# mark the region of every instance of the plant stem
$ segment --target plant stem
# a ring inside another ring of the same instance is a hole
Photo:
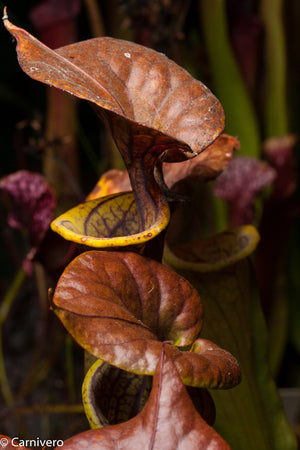
[[[213,75],[213,83],[216,94],[220,100],[224,108],[226,117],[226,132],[233,135],[237,135],[241,143],[241,147],[240,154],[245,154],[249,156],[258,157],[260,152],[260,139],[256,115],[249,95],[247,91],[237,64],[230,44],[226,20],[225,0],[199,0],[203,30]]]
[[[8,381],[5,367],[3,351],[2,334],[2,326],[0,326],[0,382],[2,394],[7,405],[11,405],[13,402],[13,397]]]
[[[266,70],[266,97],[265,101],[266,105],[265,110],[265,137],[277,136],[288,133],[288,118],[286,98],[286,65],[285,40],[282,17],[283,13],[283,4],[282,0],[262,0],[261,5],[261,14],[264,22],[265,30],[265,48]]]
[[[96,0],[85,0],[85,6],[87,10],[88,15],[93,36],[95,37],[104,36],[105,34],[103,21],[101,13],[100,8]]]
[[[68,333],[65,340],[66,358],[67,381],[67,382],[69,397],[69,398],[72,403],[75,402],[76,397],[76,393],[74,375],[74,371],[73,350],[73,342],[72,338]]]
[[[4,360],[3,343],[3,332],[2,328],[11,308],[13,302],[18,292],[26,277],[26,273],[23,268],[20,268],[15,277],[1,304],[0,311],[0,383],[3,396],[5,401],[7,405],[13,404],[13,397],[8,381],[5,366]]]
[[[43,341],[36,349],[31,366],[28,371],[26,376],[20,388],[18,393],[15,397],[15,401],[17,402],[21,401],[28,393],[32,391],[47,378],[51,369],[55,363],[60,352],[65,339],[64,333],[57,332],[55,339],[51,346],[50,354],[46,355],[41,360],[41,356],[45,350]]]
[[[213,189],[213,185],[210,183],[208,183],[209,195],[210,193],[213,214],[214,220],[214,228],[213,233],[218,233],[223,231],[227,229],[228,227],[228,221],[229,215],[228,210],[228,206],[224,200],[214,195]]]

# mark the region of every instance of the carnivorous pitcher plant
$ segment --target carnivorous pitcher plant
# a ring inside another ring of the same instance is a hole
[[[51,224],[52,229],[66,239],[78,244],[79,254],[64,270],[50,299],[51,308],[86,354],[86,372],[82,389],[85,412],[92,429],[68,439],[64,444],[65,449],[101,448],[110,449],[200,449],[255,448],[267,449],[283,448],[280,436],[285,436],[285,448],[293,448],[294,442],[282,412],[275,388],[267,370],[263,352],[264,341],[258,342],[264,331],[258,303],[253,301],[249,256],[257,245],[259,237],[255,227],[246,225],[192,242],[179,243],[174,230],[181,226],[187,237],[193,225],[181,218],[173,220],[182,203],[188,202],[180,188],[195,182],[205,182],[215,178],[223,171],[239,144],[236,138],[224,134],[225,120],[221,104],[208,88],[163,54],[134,43],[106,37],[93,39],[51,50],[27,32],[11,23],[4,10],[4,25],[16,40],[19,63],[24,72],[35,80],[65,91],[89,102],[101,120],[108,125],[126,166],[124,171],[112,170],[104,174],[84,202],[59,216]],[[263,367],[263,376],[257,369],[258,364]]]

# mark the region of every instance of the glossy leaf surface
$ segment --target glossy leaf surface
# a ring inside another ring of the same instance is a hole
[[[240,382],[239,366],[232,356],[209,341],[198,339],[202,327],[203,313],[201,301],[196,291],[187,281],[165,266],[134,253],[123,253],[90,251],[79,256],[67,267],[58,283],[53,300],[53,308],[67,329],[78,343],[91,354],[111,364],[137,374],[153,374],[158,361],[163,341],[172,341],[174,346],[170,347],[176,366],[183,380],[187,385],[216,388],[228,388]],[[197,338],[197,345],[190,351],[181,352],[177,347],[189,348]]]
[[[147,234],[148,224],[154,224],[162,204],[167,210],[167,203],[154,175],[154,169],[159,158],[170,161],[181,161],[194,156],[203,150],[218,137],[224,127],[224,114],[220,103],[204,85],[190,76],[187,72],[163,55],[152,50],[133,43],[109,38],[99,38],[81,42],[54,51],[48,48],[24,30],[15,26],[8,21],[5,10],[4,24],[17,40],[17,49],[19,61],[23,70],[34,79],[64,90],[92,103],[98,115],[109,123],[113,136],[126,164],[136,201],[139,225],[139,232]],[[63,233],[59,226],[56,231]]]
[[[170,346],[165,346],[164,352],[158,362],[153,381],[153,385],[150,396],[142,412],[132,419],[124,423],[95,430],[89,430],[65,441],[63,448],[75,450],[91,448],[122,449],[144,448],[164,450],[162,449],[195,450],[223,449],[229,450],[229,446],[202,418],[197,412],[181,380],[174,364]]]
[[[151,136],[150,129],[157,130],[152,135],[157,137],[162,133],[173,138],[174,143],[185,152],[191,151],[198,153],[209,145],[220,133],[224,126],[224,114],[220,103],[204,85],[192,77],[184,70],[164,55],[153,50],[134,43],[105,37],[81,42],[53,51],[48,48],[24,30],[13,25],[5,17],[4,24],[17,40],[17,49],[19,61],[22,68],[29,76],[37,80],[67,91],[100,107],[122,117],[127,121],[135,121],[137,135]],[[170,141],[164,149],[155,148],[156,152],[166,151]]]

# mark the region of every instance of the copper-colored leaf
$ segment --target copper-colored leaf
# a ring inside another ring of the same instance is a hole
[[[81,42],[53,51],[45,46],[24,30],[15,26],[9,22],[5,13],[4,24],[17,40],[17,49],[19,61],[22,68],[32,78],[67,91],[79,97],[90,101],[99,107],[121,116],[127,120],[136,122],[137,136],[143,134],[147,136],[151,135],[151,130],[158,130],[153,136],[162,134],[173,137],[173,142],[184,150],[198,153],[209,145],[220,133],[224,126],[224,115],[220,103],[204,85],[192,77],[184,70],[164,55],[153,50],[134,43],[105,37]],[[156,152],[166,151],[166,149],[155,149]]]
[[[162,345],[161,341],[172,341],[171,351],[177,368],[186,384],[202,387],[227,388],[240,382],[240,374],[237,362],[229,353],[210,342],[203,340],[191,352],[181,352],[177,347],[190,347],[198,336],[202,326],[202,305],[197,293],[189,283],[170,269],[157,262],[133,253],[102,252],[91,251],[80,255],[67,267],[58,283],[53,300],[53,308],[67,329],[78,343],[90,353],[99,358],[116,366],[138,374],[153,374],[158,361]]]
[[[111,169],[102,175],[93,189],[86,198],[87,201],[113,194],[128,191],[131,189],[130,178],[129,180],[128,171],[124,170]]]
[[[157,262],[133,253],[103,252],[91,251],[80,255],[69,264],[59,281],[55,291],[53,302],[60,311],[60,315],[71,313],[83,318],[90,318],[91,326],[85,331],[90,332],[103,327],[109,331],[103,332],[101,337],[106,346],[128,341],[126,359],[130,364],[130,357],[137,359],[135,344],[131,355],[129,340],[137,339],[172,340],[175,345],[183,347],[191,345],[198,335],[202,327],[203,313],[201,301],[196,291],[191,285],[169,268]],[[118,359],[123,360],[123,356],[115,354],[116,364]],[[98,320],[94,330],[93,321]]]
[[[98,38],[78,43],[53,51],[48,48],[24,30],[15,26],[8,21],[5,9],[4,24],[17,40],[17,49],[20,65],[27,74],[37,80],[64,90],[92,103],[98,115],[108,122],[117,145],[125,161],[136,200],[140,232],[146,231],[148,222],[153,224],[162,204],[166,203],[154,175],[154,169],[159,158],[170,161],[181,161],[198,154],[217,138],[224,128],[224,114],[220,103],[204,85],[190,76],[186,71],[171,61],[164,55],[134,43],[108,38]]]
[[[167,449],[188,450],[207,450],[211,449],[226,450],[231,449],[228,445],[203,419],[196,410],[180,378],[173,362],[170,347],[166,346],[156,369],[153,381],[153,386],[147,403],[141,413],[129,421],[124,423],[82,433],[64,442],[64,449],[76,450],[90,448],[101,449],[106,448],[107,450],[145,448],[161,450]]]
[[[221,134],[206,150],[193,159],[180,163],[166,163],[163,168],[164,178],[166,183],[170,188],[180,181],[207,181],[215,178],[224,170],[231,159],[234,151],[239,149],[239,141],[235,138],[226,134]]]

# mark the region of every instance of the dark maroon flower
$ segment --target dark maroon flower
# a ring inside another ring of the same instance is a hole
[[[43,176],[37,173],[32,173],[25,170],[21,170],[5,177],[0,180],[0,188],[8,203],[9,210],[8,219],[8,223],[12,228],[21,229],[27,233],[31,249],[27,257],[31,260],[35,255],[49,227],[50,223],[53,219],[56,204],[54,193]]]
[[[81,5],[81,0],[44,0],[40,2],[31,10],[30,17],[36,28],[43,30],[55,26],[61,22],[67,22],[74,19],[78,15],[80,11]]]
[[[81,0],[43,0],[31,9],[30,16],[32,22],[39,33],[39,35],[43,42],[51,48],[54,48],[71,43],[76,42],[76,20],[75,20],[79,13],[81,8]]]
[[[296,142],[296,137],[293,135],[285,135],[283,136],[273,137],[264,142],[263,149],[264,153],[269,163],[276,171],[277,175],[272,193],[272,198],[281,199],[289,197],[295,192],[297,185],[296,163],[294,155],[294,149]]]
[[[237,226],[253,222],[254,216],[254,203],[256,195],[272,183],[276,177],[276,172],[269,164],[258,159],[244,156],[239,156],[232,159],[222,174],[217,178],[214,191],[215,195],[225,199],[230,203],[231,209],[231,226]]]

